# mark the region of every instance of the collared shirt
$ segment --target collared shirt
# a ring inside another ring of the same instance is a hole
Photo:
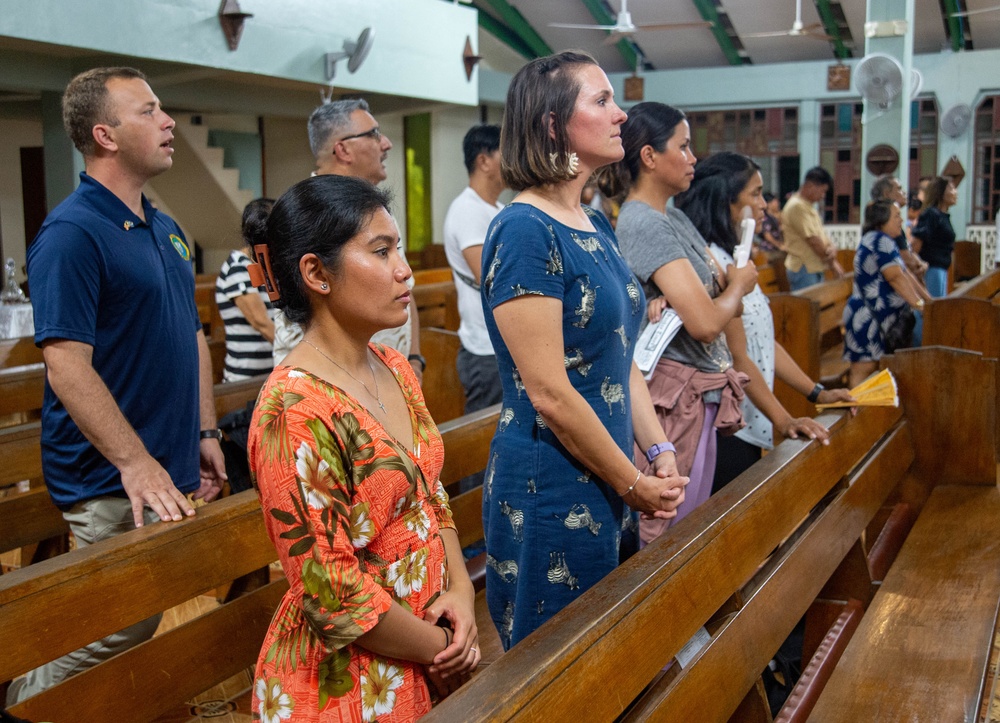
[[[91,177],[81,173],[81,185],[49,215],[28,250],[27,261],[36,331],[35,344],[56,339],[78,341],[93,347],[92,365],[151,455],[165,468],[180,491],[191,492],[199,487],[199,390],[197,332],[201,327],[194,301],[194,281],[190,249],[178,225],[142,198],[144,221],[133,213],[117,196]],[[124,495],[119,471],[88,441],[46,381],[42,418],[42,462],[47,485],[55,503],[65,510],[80,501],[103,495]]]
[[[798,272],[805,265],[807,273],[816,273],[826,271],[826,260],[817,255],[806,239],[813,236],[826,240],[821,218],[813,205],[796,192],[789,200],[782,212],[782,228],[787,254],[785,265],[789,271]]]

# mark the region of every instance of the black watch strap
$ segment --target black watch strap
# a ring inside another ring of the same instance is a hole
[[[421,373],[426,370],[427,363],[425,357],[419,354],[409,354],[407,358],[411,363],[415,361],[419,363],[421,367]]]
[[[821,392],[825,390],[825,388],[821,383],[817,383],[811,392],[807,396],[808,401],[812,403],[816,403]]]
[[[216,439],[222,442],[223,434],[221,429],[216,428],[212,429],[201,430],[199,434],[199,439]]]

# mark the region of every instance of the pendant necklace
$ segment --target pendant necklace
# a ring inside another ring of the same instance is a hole
[[[309,340],[303,338],[303,341],[313,348],[325,358],[346,373],[353,379],[364,387],[368,394],[376,399],[378,405],[381,409],[384,415],[388,412],[380,398],[377,377],[370,361],[366,359],[369,369],[372,373],[375,386],[375,393],[373,394],[367,384],[355,376],[343,366],[330,357]]]

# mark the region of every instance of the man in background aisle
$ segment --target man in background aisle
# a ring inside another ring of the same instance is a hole
[[[367,102],[362,99],[346,99],[326,103],[316,108],[311,115],[307,126],[310,146],[316,161],[315,175],[331,174],[360,178],[377,185],[386,179],[385,161],[393,145],[389,138],[381,132],[379,125],[370,112]],[[407,357],[420,381],[427,363],[420,353],[419,320],[414,301],[408,307],[409,321],[399,327],[376,333],[371,339],[377,343],[392,347]],[[302,329],[289,321],[280,310],[275,315],[274,363],[276,367],[302,338]],[[401,239],[399,250],[405,261],[405,245]],[[406,282],[411,289],[414,283],[412,277]]]
[[[86,164],[78,189],[49,214],[28,252],[28,270],[36,328],[35,341],[42,349],[47,371],[42,416],[41,450],[44,479],[54,503],[62,510],[79,548],[159,520],[179,520],[195,511],[185,494],[208,501],[217,495],[226,476],[215,416],[211,361],[195,304],[191,252],[177,223],[151,206],[141,190],[148,180],[172,167],[174,122],[163,110],[141,72],[130,68],[97,68],[76,76],[63,94],[63,124]],[[7,696],[8,706],[27,698],[152,637],[160,621],[157,615],[34,670],[12,683]],[[129,590],[108,589],[108,595],[131,595]]]
[[[833,180],[829,173],[821,167],[814,167],[807,172],[801,186],[784,207],[782,214],[782,227],[787,254],[785,264],[790,286],[793,291],[821,282],[827,267],[839,276],[845,273],[837,260],[837,249],[825,234],[821,217],[814,206],[824,199]]]
[[[465,395],[465,414],[471,413],[502,401],[502,389],[495,355],[486,327],[480,291],[481,259],[482,250],[490,223],[503,206],[498,201],[503,185],[500,170],[500,128],[496,125],[476,125],[469,130],[463,140],[464,161],[469,175],[469,186],[451,203],[444,221],[444,247],[455,281],[460,319],[458,334],[461,342],[456,364]]]

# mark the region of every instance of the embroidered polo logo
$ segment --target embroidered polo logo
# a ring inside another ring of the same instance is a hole
[[[175,249],[184,261],[190,261],[191,257],[191,253],[189,248],[184,241],[177,234],[170,234],[169,239]]]
[[[123,228],[127,231],[131,230],[134,226],[134,221],[133,223],[131,220],[127,220],[123,222]]]

